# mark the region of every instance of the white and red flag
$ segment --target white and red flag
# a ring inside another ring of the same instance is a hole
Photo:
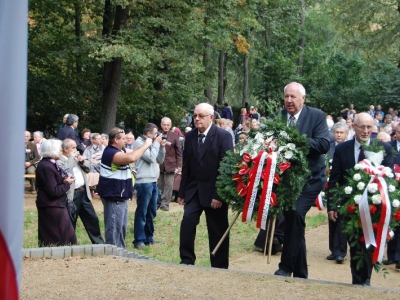
[[[0,164],[1,168],[0,183],[0,299],[18,299],[21,270],[23,231],[24,174],[24,133],[26,125],[27,71],[27,37],[28,5],[27,0],[0,0],[0,151]]]

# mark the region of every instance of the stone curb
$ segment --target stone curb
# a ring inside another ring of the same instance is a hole
[[[83,257],[88,256],[103,256],[105,255],[116,256],[124,258],[143,259],[156,261],[155,260],[144,255],[129,251],[123,248],[118,248],[117,246],[108,244],[94,244],[92,245],[79,245],[69,246],[53,247],[31,248],[26,248],[22,249],[22,258],[42,258],[49,257],[58,258],[75,257],[79,256]]]

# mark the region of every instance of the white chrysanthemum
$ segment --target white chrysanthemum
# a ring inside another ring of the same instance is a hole
[[[396,190],[395,186],[391,185],[390,184],[388,188],[389,192],[394,192]]]
[[[293,156],[293,152],[291,151],[286,151],[284,154],[285,159],[291,159]]]
[[[360,195],[356,195],[355,194],[354,199],[355,204],[359,204],[360,201],[362,196]]]
[[[297,146],[293,143],[288,143],[287,146],[290,150],[294,150],[296,147]]]
[[[352,192],[352,187],[348,186],[347,187],[346,186],[344,190],[346,194],[351,194]]]
[[[359,170],[363,168],[361,164],[356,164],[354,167],[355,170]]]
[[[357,185],[358,190],[364,190],[365,187],[365,183],[363,182],[359,182]]]
[[[280,131],[279,135],[284,138],[288,139],[289,138],[288,134],[284,131]]]
[[[361,175],[359,173],[355,173],[357,174],[354,174],[353,179],[357,181],[361,180]]]
[[[273,131],[269,131],[267,132],[266,133],[267,136],[271,136],[275,133]]]
[[[386,176],[390,178],[393,178],[394,176],[395,175],[391,172],[387,173],[386,172]]]
[[[377,195],[373,195],[372,198],[372,203],[378,205],[376,204],[381,204],[382,200],[381,195],[379,194],[375,194]]]
[[[281,152],[287,147],[285,146],[280,146],[278,150],[280,152]]]
[[[370,183],[368,186],[368,192],[372,193],[376,193],[378,189],[378,187],[376,183]]]
[[[398,208],[400,205],[400,201],[398,199],[394,199],[392,202],[392,204],[394,208]]]

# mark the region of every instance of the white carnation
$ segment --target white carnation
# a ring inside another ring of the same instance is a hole
[[[395,175],[391,172],[388,172],[387,174],[386,172],[386,176],[390,178],[393,178],[394,176]]]
[[[394,199],[396,200],[393,200],[392,204],[394,208],[398,208],[400,205],[400,201],[398,199]]]
[[[322,195],[320,196],[324,198],[325,196],[325,192],[321,191],[320,195]]]
[[[355,195],[354,198],[354,202],[357,204],[359,204],[360,201],[362,196],[360,195]]]
[[[395,186],[391,185],[390,184],[388,188],[389,192],[394,192],[396,190]]]
[[[363,168],[361,164],[356,164],[354,167],[355,170],[359,170]]]
[[[357,188],[360,190],[363,190],[365,187],[365,183],[364,182],[360,182],[357,184]]]
[[[266,133],[267,136],[271,136],[275,133],[273,131],[269,131]]]
[[[376,183],[370,183],[368,186],[368,192],[372,193],[376,193],[378,189],[378,187]]]
[[[287,146],[290,150],[294,150],[296,147],[297,146],[293,143],[288,143]]]
[[[381,204],[382,201],[381,196],[380,194],[375,194],[377,195],[373,195],[372,198],[372,203],[375,204]]]
[[[293,156],[293,152],[291,151],[286,151],[284,154],[285,159],[291,159]]]
[[[344,190],[346,194],[351,194],[352,192],[352,187],[348,186],[347,187],[346,186]]]
[[[284,131],[280,131],[279,135],[284,138],[288,139],[289,138],[288,134]]]
[[[357,174],[354,174],[353,179],[357,181],[361,180],[361,175],[359,173],[355,173]]]

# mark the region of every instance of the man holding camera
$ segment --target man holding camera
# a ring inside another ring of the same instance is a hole
[[[67,196],[68,199],[72,199],[76,206],[76,215],[80,217],[90,239],[93,244],[104,244],[104,241],[101,235],[98,218],[91,202],[92,198],[86,175],[90,170],[90,163],[81,156],[77,150],[77,145],[74,140],[67,138],[62,143],[62,156],[58,162],[60,166],[68,175],[71,174],[75,179],[71,184]],[[71,220],[75,230],[76,226],[77,218]]]
[[[181,171],[181,157],[182,157],[179,144],[179,136],[171,130],[172,123],[170,118],[165,117],[161,119],[162,139],[166,139],[166,145],[165,147],[166,151],[164,163],[160,164],[160,177],[158,181],[158,186],[162,193],[162,201],[160,207],[161,210],[165,211],[169,211],[169,204],[171,200],[172,196],[173,187],[175,174]]]
[[[137,170],[136,183],[135,187],[137,194],[137,207],[135,212],[134,227],[134,239],[133,243],[135,247],[140,250],[144,249],[148,245],[154,243],[153,235],[154,233],[154,223],[153,221],[156,215],[158,192],[157,181],[160,171],[158,164],[162,164],[164,161],[166,152],[165,147],[167,140],[162,138],[162,134],[158,133],[158,129],[156,125],[152,123],[148,123],[143,130],[143,135],[136,139],[133,145],[133,149],[135,149],[142,146],[148,138],[153,139],[153,143],[134,164]]]

